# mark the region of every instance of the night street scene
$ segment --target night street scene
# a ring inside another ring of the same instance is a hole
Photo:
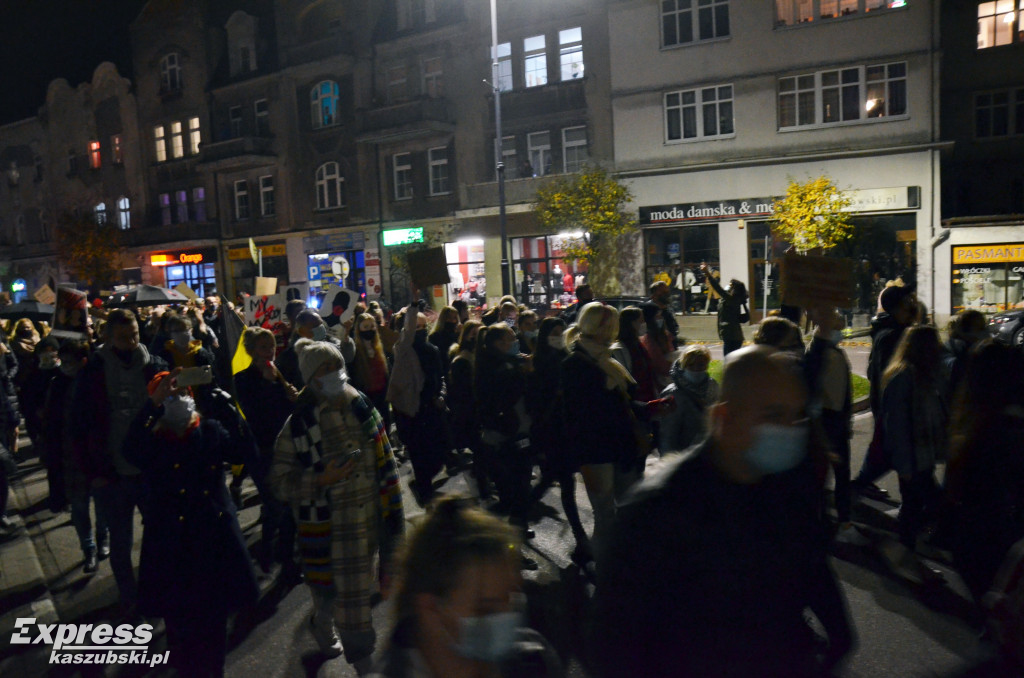
[[[0,678],[676,678],[1024,678],[1024,0],[6,0],[0,7],[0,582]]]

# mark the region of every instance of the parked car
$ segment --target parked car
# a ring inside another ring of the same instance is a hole
[[[620,311],[630,306],[639,307],[647,301],[647,300],[641,297],[623,296],[621,297],[613,297],[598,299],[603,303],[613,307]]]
[[[988,330],[995,341],[1018,347],[1024,347],[1024,310],[1011,310],[991,316],[988,322]]]

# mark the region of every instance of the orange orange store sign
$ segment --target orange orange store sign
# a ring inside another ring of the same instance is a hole
[[[203,253],[192,253],[182,252],[176,256],[172,254],[155,254],[150,256],[151,265],[159,267],[180,264],[197,264],[203,262]]]

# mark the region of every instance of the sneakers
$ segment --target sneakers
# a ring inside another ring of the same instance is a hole
[[[107,559],[110,555],[110,536],[108,531],[99,537],[98,556],[99,560]]]
[[[835,536],[835,541],[839,543],[847,544],[855,546],[868,546],[871,542],[853,523],[843,523]]]
[[[865,485],[854,484],[854,491],[862,497],[868,499],[885,503],[894,506],[899,506],[899,502],[892,498],[888,491],[873,483],[863,484]]]
[[[83,573],[88,574],[94,574],[98,568],[97,550],[94,548],[85,552],[84,556]]]
[[[310,625],[311,631],[319,647],[321,653],[331,658],[340,656],[342,653],[342,648],[341,643],[334,626],[333,620],[318,621],[315,611],[310,619]]]

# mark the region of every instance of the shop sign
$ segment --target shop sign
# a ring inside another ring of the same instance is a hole
[[[381,283],[381,266],[379,249],[376,243],[372,241],[368,243],[364,253],[364,272],[366,280],[366,290],[368,298],[372,299],[380,296],[382,290]]]
[[[424,240],[423,227],[396,229],[382,231],[382,242],[385,247],[402,245],[414,243],[422,243]]]
[[[365,243],[365,237],[362,231],[348,232],[319,236],[314,236],[303,238],[303,250],[307,255],[321,253],[360,250],[364,249]]]
[[[1008,244],[995,244],[960,246],[953,246],[953,265],[993,263],[1018,262],[1024,261],[1024,243],[1012,243]]]
[[[264,258],[278,256],[287,256],[286,244],[272,244],[268,245],[257,246],[261,249]],[[250,251],[248,247],[241,247],[228,249],[227,254],[229,260],[236,261],[250,259]]]
[[[203,253],[199,252],[179,252],[181,253],[161,254],[154,254],[150,256],[150,262],[152,266],[161,267],[183,264],[199,264],[205,262],[205,257]]]

